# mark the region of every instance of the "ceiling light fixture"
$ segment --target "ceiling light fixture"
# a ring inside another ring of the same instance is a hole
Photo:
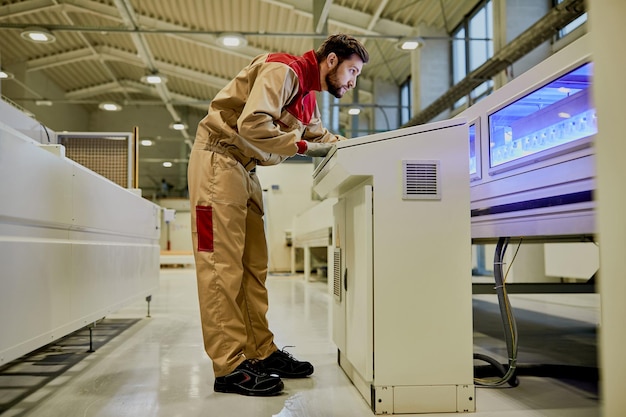
[[[177,121],[178,122],[174,122],[169,125],[170,129],[177,130],[183,130],[187,127],[183,122]]]
[[[41,27],[37,27],[33,26],[34,27],[28,27],[21,32],[21,37],[32,42],[39,43],[49,43],[53,42],[57,39],[50,31],[46,29]]]
[[[242,34],[238,33],[222,33],[217,38],[217,43],[222,46],[227,47],[242,47],[247,45],[247,40]]]
[[[162,163],[163,167],[169,168],[173,166],[172,162],[167,161]]]
[[[15,76],[11,73],[7,72],[3,70],[0,70],[0,80],[11,79],[15,78],[13,77]]]
[[[148,139],[142,139],[140,142],[141,145],[144,146],[151,146],[155,143],[152,140]]]
[[[122,106],[116,103],[112,102],[104,102],[99,104],[99,108],[102,110],[109,111],[120,111],[122,108]]]
[[[142,77],[141,76],[141,81],[145,83],[152,84],[158,84],[167,82],[167,78],[164,76],[157,73],[151,73],[153,74],[146,75]]]
[[[351,115],[356,116],[354,115],[359,115],[361,111],[361,108],[359,107],[352,107],[348,109],[348,114]]]
[[[397,47],[402,50],[414,50],[424,45],[424,39],[420,37],[413,37],[411,38],[403,38],[397,43]]]

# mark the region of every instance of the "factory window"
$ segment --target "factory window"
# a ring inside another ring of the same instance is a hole
[[[493,56],[493,9],[491,0],[484,0],[468,15],[452,33],[453,40],[451,44],[452,66],[452,85],[455,85]],[[466,104],[470,105],[492,92],[493,84],[492,80],[487,80],[468,95],[455,103],[455,108]]]
[[[557,36],[559,39],[564,37],[587,21],[587,13],[583,14],[576,19],[558,31]],[[565,0],[553,0],[553,7],[563,2]]]
[[[400,115],[399,113],[400,126],[404,125],[411,119],[412,115],[412,102],[411,98],[412,92],[412,86],[411,79],[410,76],[407,80],[400,85],[399,109]]]

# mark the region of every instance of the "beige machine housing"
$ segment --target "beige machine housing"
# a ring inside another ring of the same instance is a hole
[[[323,197],[337,197],[334,208],[333,307],[333,339],[339,349],[339,364],[376,414],[455,412],[475,412],[475,389],[473,385],[471,255],[469,200],[468,128],[463,119],[453,119],[340,142],[314,172],[314,190]]]

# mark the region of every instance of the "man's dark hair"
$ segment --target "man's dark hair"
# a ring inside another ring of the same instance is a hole
[[[330,35],[320,46],[315,53],[318,62],[322,62],[329,54],[334,52],[338,57],[340,62],[351,57],[353,54],[357,54],[365,64],[369,61],[369,54],[362,44],[352,36],[344,34],[336,34],[334,35]]]

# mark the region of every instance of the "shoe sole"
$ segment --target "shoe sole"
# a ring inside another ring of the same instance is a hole
[[[214,384],[214,391],[222,393],[235,393],[248,396],[275,396],[280,394],[284,390],[284,385],[282,381],[278,384],[265,390],[251,390],[237,385],[229,384]]]
[[[276,375],[281,378],[289,379],[293,379],[304,378],[308,377],[314,373],[314,370],[312,369],[306,373],[294,374],[289,374],[277,369],[273,369],[267,368],[264,370],[269,374]]]
[[[271,374],[276,375],[281,378],[286,379],[300,379],[309,377],[313,373],[301,374],[287,374],[281,373],[274,371],[268,370],[268,373]]]

